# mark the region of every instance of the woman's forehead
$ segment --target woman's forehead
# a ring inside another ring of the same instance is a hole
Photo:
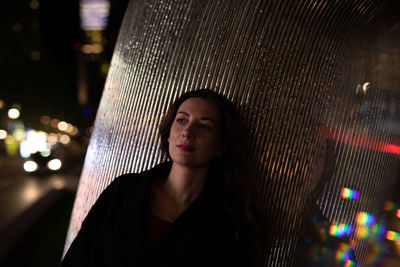
[[[205,99],[196,97],[197,98],[190,98],[184,101],[179,107],[177,113],[184,112],[190,116],[194,116],[207,117],[217,120],[219,120],[220,115],[218,109],[216,105],[210,101]]]

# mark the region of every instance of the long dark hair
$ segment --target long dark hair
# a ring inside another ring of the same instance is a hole
[[[238,222],[249,220],[247,208],[250,203],[251,195],[250,189],[254,182],[249,180],[247,158],[248,153],[247,148],[247,144],[248,140],[247,131],[239,112],[233,103],[223,96],[209,89],[199,89],[201,90],[190,91],[183,94],[172,103],[160,124],[159,130],[161,141],[161,148],[163,155],[166,159],[170,159],[168,138],[173,121],[180,106],[184,101],[190,98],[201,98],[215,105],[220,113],[221,131],[221,143],[225,148],[224,153],[220,156],[215,157],[210,170],[221,172],[223,176],[214,185],[219,187],[220,191],[224,196],[226,211]]]

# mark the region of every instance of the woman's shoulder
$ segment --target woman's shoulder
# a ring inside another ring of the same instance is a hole
[[[161,177],[167,174],[171,167],[169,162],[164,162],[157,165],[147,170],[141,172],[133,173],[127,173],[117,176],[108,186],[105,191],[108,190],[127,190],[132,188],[132,186],[137,186],[146,185],[150,183],[154,178]]]

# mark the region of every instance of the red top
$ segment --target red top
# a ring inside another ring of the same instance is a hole
[[[150,245],[154,244],[157,239],[166,231],[171,224],[171,222],[166,221],[154,215],[150,212],[148,212],[147,228],[146,237],[146,243]]]

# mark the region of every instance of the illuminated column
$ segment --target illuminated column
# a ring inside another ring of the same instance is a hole
[[[390,129],[383,128],[374,120],[359,113],[356,121],[349,117],[350,110],[358,104],[352,100],[360,96],[357,84],[371,83],[367,102],[379,104],[384,100],[375,89],[388,83],[384,75],[390,68],[390,64],[373,75],[362,79],[374,65],[361,60],[366,53],[374,54],[362,42],[365,33],[379,35],[369,28],[377,23],[375,19],[385,11],[386,1],[319,1],[299,0],[295,4],[291,1],[130,1],[113,57],[88,151],[73,212],[66,247],[76,235],[82,221],[102,190],[119,174],[145,170],[160,162],[159,141],[157,137],[157,127],[170,102],[183,92],[200,88],[212,88],[232,99],[243,111],[251,126],[252,144],[255,148],[251,156],[258,179],[259,202],[269,217],[276,219],[282,231],[270,233],[269,240],[260,245],[261,256],[258,260],[261,266],[291,266],[302,229],[301,220],[305,210],[305,200],[316,187],[322,194],[314,197],[322,212],[332,221],[351,220],[359,209],[377,211],[381,199],[365,200],[365,196],[372,197],[394,183],[396,159],[386,152],[379,152],[377,136],[382,144],[389,142]],[[360,195],[357,207],[341,197],[341,189],[356,186]],[[356,139],[366,128],[380,133],[366,136],[364,144]],[[384,116],[380,109],[370,110],[375,117]],[[346,139],[350,131],[355,138]],[[377,182],[381,177],[389,177],[383,181]],[[396,79],[392,84],[399,85]],[[360,160],[367,160],[363,165]],[[362,177],[355,175],[362,172]]]

